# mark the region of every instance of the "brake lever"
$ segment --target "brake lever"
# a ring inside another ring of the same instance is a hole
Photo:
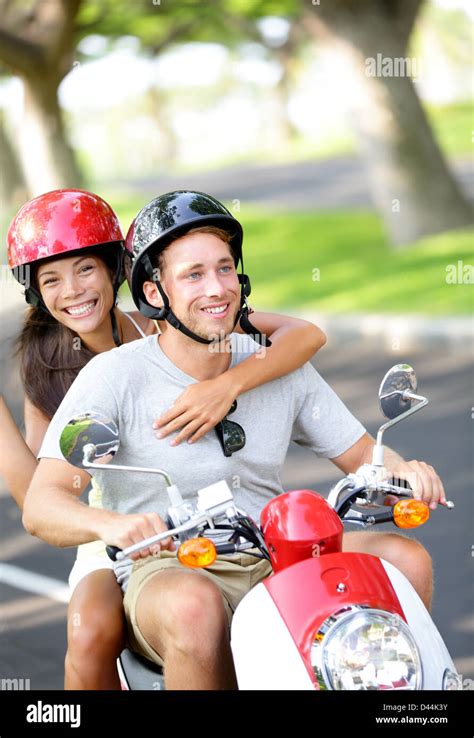
[[[401,487],[387,483],[382,483],[378,486],[377,491],[384,492],[392,495],[401,497],[414,498],[413,491],[411,487]],[[439,506],[449,510],[453,510],[456,504],[452,501],[447,500],[445,505],[439,504]]]

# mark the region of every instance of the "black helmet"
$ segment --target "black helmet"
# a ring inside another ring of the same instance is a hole
[[[221,203],[211,196],[198,192],[182,190],[168,193],[154,199],[139,212],[129,229],[126,239],[125,246],[131,257],[130,289],[135,303],[149,317],[155,317],[149,313],[157,310],[148,304],[143,293],[143,284],[152,278],[153,268],[149,254],[155,256],[173,241],[183,235],[192,228],[207,225],[221,228],[231,234],[231,246],[236,258],[236,267],[241,258],[243,234],[241,225]]]
[[[138,214],[132,223],[126,236],[125,247],[128,258],[128,279],[133,299],[138,309],[149,318],[166,319],[170,324],[190,337],[202,343],[213,342],[198,336],[185,327],[174,314],[152,263],[152,259],[172,242],[193,228],[207,225],[221,228],[231,235],[230,245],[234,256],[236,268],[241,261],[243,267],[242,249],[243,233],[242,226],[223,204],[210,195],[194,191],[178,190],[159,196],[146,205]],[[246,300],[251,291],[249,277],[243,273],[238,275],[241,286],[241,304],[236,323],[241,320],[243,329],[259,338],[260,334],[249,322],[247,317],[248,307]],[[143,284],[147,281],[155,281],[165,304],[163,308],[154,307],[147,302],[143,290]],[[266,346],[271,345],[264,336]]]

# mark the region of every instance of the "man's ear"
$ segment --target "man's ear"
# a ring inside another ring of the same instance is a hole
[[[143,291],[147,302],[154,307],[160,308],[164,306],[162,297],[156,285],[153,281],[146,281],[143,285]]]

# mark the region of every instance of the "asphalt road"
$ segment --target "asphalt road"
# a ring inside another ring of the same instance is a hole
[[[145,194],[167,192],[185,188],[212,193],[215,197],[232,203],[237,212],[241,203],[251,203],[270,208],[282,207],[288,210],[336,208],[345,207],[373,207],[373,201],[369,190],[367,174],[362,159],[354,154],[329,158],[279,164],[258,165],[238,164],[204,172],[141,178],[127,183],[127,190]],[[450,159],[450,165],[455,177],[468,198],[474,200],[474,172],[471,161],[466,158]]]
[[[370,432],[375,433],[381,421],[377,403],[377,392],[382,376],[389,367],[402,361],[412,363],[417,372],[420,392],[430,397],[430,406],[386,434],[386,442],[407,458],[421,458],[436,467],[445,483],[448,495],[457,504],[453,511],[438,509],[416,536],[428,549],[433,557],[435,577],[433,616],[459,671],[467,678],[474,678],[472,575],[474,556],[472,528],[472,433],[474,411],[472,405],[472,355],[467,351],[448,354],[446,350],[422,349],[403,355],[382,349],[378,352],[366,344],[356,341],[340,345],[331,342],[317,358],[316,366]],[[63,682],[63,662],[66,646],[66,605],[49,597],[24,591],[17,582],[6,584],[0,584],[0,678],[30,679],[30,689],[61,689]],[[18,509],[0,479],[0,561],[66,582],[75,554],[73,549],[55,549],[31,537],[23,530]],[[285,489],[310,487],[326,494],[340,474],[328,461],[317,459],[307,451],[294,446],[289,452],[283,478]],[[0,368],[2,376],[2,389],[17,419],[21,421],[21,392],[17,368],[11,358],[10,336],[15,334],[17,323],[4,314],[1,329]]]

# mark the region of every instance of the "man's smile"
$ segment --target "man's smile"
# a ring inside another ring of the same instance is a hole
[[[230,302],[226,302],[222,303],[214,303],[207,305],[200,310],[204,312],[211,317],[219,319],[224,318],[228,316],[230,311]]]

